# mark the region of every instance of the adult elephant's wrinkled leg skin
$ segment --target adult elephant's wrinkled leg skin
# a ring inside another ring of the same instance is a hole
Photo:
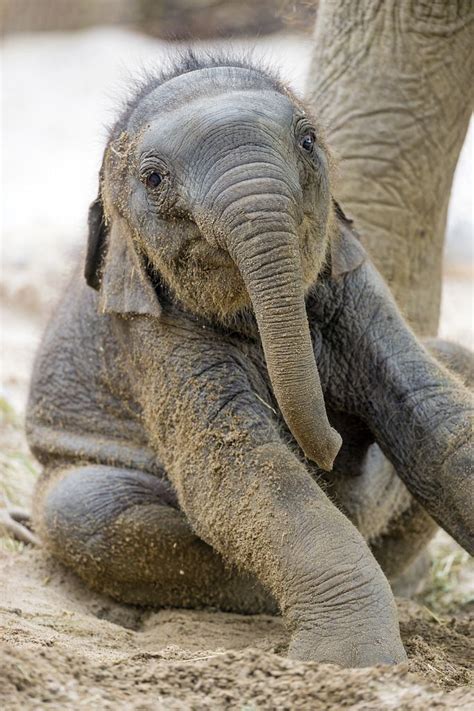
[[[167,481],[140,471],[96,465],[53,471],[40,485],[35,510],[36,527],[48,550],[95,589],[122,602],[157,607],[169,606],[190,607],[214,606],[238,612],[274,612],[276,608],[272,600],[252,578],[241,575],[224,563],[220,556],[193,533],[184,515],[177,507],[175,493]]]

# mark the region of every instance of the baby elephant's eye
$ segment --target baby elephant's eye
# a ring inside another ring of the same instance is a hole
[[[162,176],[157,172],[153,172],[148,175],[146,179],[146,183],[147,187],[152,188],[156,188],[162,181]]]
[[[309,152],[312,150],[315,142],[315,138],[314,134],[311,132],[304,135],[300,142],[301,147],[306,151]]]

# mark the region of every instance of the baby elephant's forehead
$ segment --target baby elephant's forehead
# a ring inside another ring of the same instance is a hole
[[[254,69],[248,68],[227,66],[223,67],[204,68],[178,75],[156,86],[144,94],[136,106],[130,118],[128,129],[135,130],[144,119],[152,114],[170,112],[180,107],[185,107],[194,101],[204,97],[209,97],[213,96],[217,99],[227,92],[232,91],[238,92],[247,90],[262,91],[277,88],[276,82],[269,77]]]
[[[181,150],[191,143],[196,144],[218,135],[222,138],[231,134],[237,140],[254,130],[264,139],[265,135],[269,140],[287,136],[294,120],[295,108],[288,97],[274,89],[258,90],[248,89],[246,90],[227,91],[211,96],[197,96],[186,104],[162,113],[157,106],[157,112],[147,116],[141,128],[142,138],[140,145],[140,151],[164,149],[168,152]]]

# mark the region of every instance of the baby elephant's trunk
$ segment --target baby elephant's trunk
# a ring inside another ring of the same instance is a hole
[[[224,237],[228,251],[240,270],[254,308],[271,382],[281,411],[289,428],[307,457],[323,469],[330,471],[341,444],[341,438],[328,421],[308,325],[304,296],[304,285],[296,226],[297,205],[293,194],[282,194],[282,180],[269,179],[265,189],[264,211],[262,208],[262,195],[251,193],[252,181],[247,178],[245,185],[248,192],[244,196],[241,190],[235,205],[228,202],[225,207],[225,225],[221,223],[219,228]]]
[[[235,240],[230,246],[230,252],[241,272],[253,305],[263,346],[268,370],[275,395],[286,423],[307,457],[327,471],[331,470],[341,444],[341,438],[329,423],[311,341],[305,306],[303,280],[295,233],[280,224],[279,229],[267,230],[248,237],[245,241]]]

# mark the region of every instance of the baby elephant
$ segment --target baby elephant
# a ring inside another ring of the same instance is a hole
[[[331,161],[314,117],[274,76],[243,61],[185,56],[165,75],[148,79],[128,102],[111,132],[101,168],[99,194],[90,209],[85,281],[78,270],[67,288],[45,334],[34,368],[27,417],[28,440],[44,469],[35,494],[35,526],[47,548],[93,587],[123,602],[154,606],[215,606],[228,611],[282,613],[291,631],[290,656],[356,667],[405,659],[389,578],[394,582],[420,553],[435,530],[434,519],[471,552],[474,547],[468,392],[460,379],[435,360],[407,327],[382,279],[371,264],[343,212],[331,196]],[[469,353],[454,353],[461,372],[469,366]]]

